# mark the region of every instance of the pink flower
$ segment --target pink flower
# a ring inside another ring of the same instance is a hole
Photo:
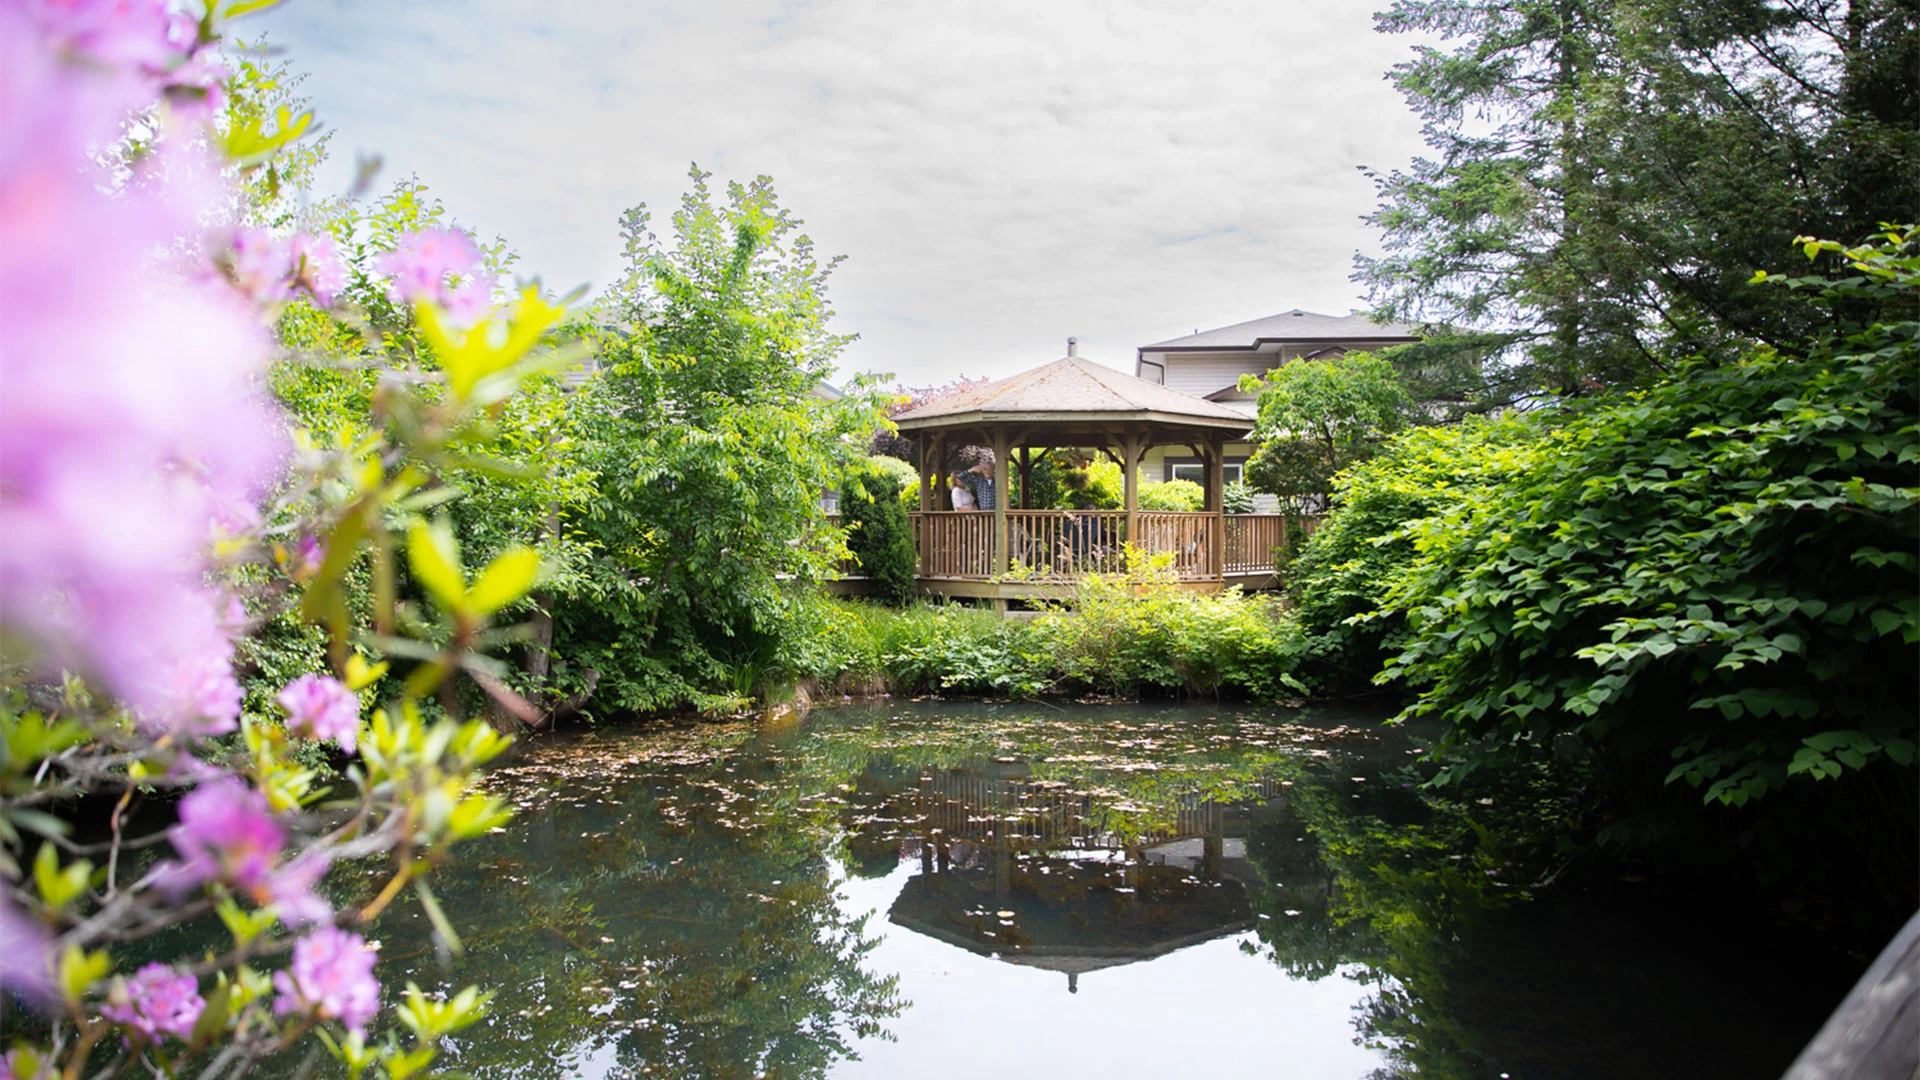
[[[174,64],[193,43],[164,0],[30,0],[24,5],[54,50],[81,61],[109,67],[136,67],[157,72]]]
[[[196,736],[225,734],[236,730],[242,702],[242,692],[231,666],[232,646],[223,642],[223,647],[183,661],[178,669],[179,690],[170,712],[179,731]]]
[[[316,1014],[319,1018],[339,1020],[351,1033],[364,1035],[365,1026],[378,1010],[379,983],[372,973],[377,956],[360,935],[327,926],[314,931],[295,944],[290,971],[277,972],[272,980],[277,991],[274,1007],[276,1014]]]
[[[269,344],[258,317],[226,287],[158,272],[153,257],[200,231],[200,222],[226,199],[225,182],[182,147],[151,156],[116,196],[104,195],[88,149],[112,141],[129,102],[118,77],[96,66],[165,53],[170,29],[163,5],[97,0],[39,0],[29,5],[0,4],[0,237],[0,503],[0,619],[14,639],[33,643],[46,670],[65,665],[93,676],[153,725],[219,718],[180,710],[205,707],[218,680],[207,658],[226,653],[216,605],[203,582],[210,522],[223,507],[252,504],[278,474],[287,439],[260,386]],[[36,28],[53,37],[55,47],[88,63],[60,63]]]
[[[349,753],[354,752],[359,725],[359,705],[356,695],[342,683],[329,676],[307,674],[296,679],[281,690],[275,699],[289,712],[288,730],[317,739],[331,739]]]
[[[450,309],[458,308],[458,314],[468,325],[479,320],[470,318],[476,306],[483,313],[491,301],[492,283],[477,280],[483,259],[480,249],[466,233],[452,229],[423,229],[404,235],[395,250],[379,257],[375,267],[391,278],[387,294],[396,303],[434,303]],[[449,282],[449,278],[461,279],[458,285]]]
[[[347,274],[346,266],[332,237],[324,234],[296,234],[291,241],[290,252],[293,264],[294,285],[305,290],[320,307],[329,307],[346,282]]]
[[[46,927],[20,909],[6,891],[0,889],[0,1003],[8,993],[36,1005],[49,1005],[55,997],[51,968],[51,939]]]
[[[291,300],[297,290],[305,290],[321,308],[330,306],[339,289],[345,285],[346,268],[331,237],[324,235],[297,234],[287,240],[279,240],[263,229],[252,227],[236,230],[225,263],[232,282],[253,302],[267,307]]]
[[[255,226],[236,230],[232,241],[228,264],[231,276],[236,286],[255,303],[266,305],[284,302],[292,297],[292,258],[287,244],[274,238],[267,230]]]
[[[156,884],[177,895],[208,881],[221,881],[264,903],[272,899],[272,870],[285,845],[285,834],[272,815],[265,795],[237,780],[225,777],[201,785],[181,800],[178,811],[179,823],[170,830],[169,839],[183,861],[163,867]]]
[[[316,886],[330,869],[331,856],[318,851],[305,853],[293,859],[271,875],[268,885],[269,896],[281,919],[292,927],[319,923],[331,923],[334,913],[332,907],[316,893]]]
[[[219,59],[203,54],[167,72],[164,97],[175,116],[196,124],[210,124],[218,118],[226,104],[226,84],[233,72]]]
[[[155,962],[142,967],[134,977],[114,989],[107,1004],[101,1010],[103,1016],[128,1028],[140,1041],[158,1043],[162,1035],[169,1034],[183,1040],[188,1040],[204,1008],[204,1001],[197,992],[197,982],[192,976],[178,973],[166,964]]]
[[[316,537],[310,535],[302,538],[293,551],[291,571],[297,580],[305,581],[319,572],[325,562],[326,548]]]

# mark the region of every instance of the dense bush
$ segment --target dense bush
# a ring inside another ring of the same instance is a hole
[[[877,598],[899,606],[912,598],[918,556],[907,514],[900,497],[900,479],[895,470],[876,464],[881,461],[912,470],[896,459],[882,456],[849,470],[840,494],[841,519],[848,547],[861,573],[871,581]]]
[[[1180,588],[1162,559],[1133,559],[1128,575],[1082,577],[1071,605],[1040,618],[1028,627],[1030,651],[1045,658],[1056,687],[1118,695],[1173,692],[1215,697],[1225,692],[1260,700],[1304,694],[1307,688],[1293,675],[1303,641],[1297,626],[1275,597],[1243,594],[1237,587],[1209,595]]]
[[[1225,485],[1223,489],[1223,509],[1226,514],[1246,514],[1255,512],[1255,492],[1243,481]]]
[[[1203,508],[1205,495],[1204,490],[1199,484],[1186,480],[1177,479],[1161,483],[1144,483],[1139,486],[1137,495],[1139,510],[1178,512],[1197,512]]]
[[[595,556],[554,600],[552,693],[576,696],[588,690],[600,711],[647,711],[691,704],[718,708],[739,702],[766,674],[793,664],[789,654],[801,638],[798,585],[829,577],[843,550],[819,511],[819,492],[834,488],[860,440],[882,423],[878,396],[855,386],[842,400],[820,401],[811,391],[828,374],[845,339],[831,332],[825,290],[831,263],[822,263],[765,178],[728,186],[722,201],[697,170],[665,240],[654,235],[644,206],[625,216],[628,273],[606,300],[592,340],[605,369],[576,395],[568,411],[594,488],[570,514]]]
[[[1333,511],[1312,534],[1286,573],[1288,591],[1306,638],[1316,681],[1329,688],[1365,686],[1380,669],[1388,653],[1406,644],[1404,619],[1396,613],[1376,614],[1393,585],[1415,557],[1415,542],[1402,526],[1441,512],[1471,494],[1525,471],[1535,432],[1534,424],[1517,418],[1491,420],[1475,418],[1454,426],[1414,428],[1397,436],[1378,455],[1343,472],[1333,484]]]
[[[1843,329],[1794,353],[1761,347],[1721,367],[1693,362],[1653,389],[1565,413],[1502,484],[1474,488],[1409,530],[1418,557],[1389,592],[1386,608],[1405,614],[1410,632],[1382,677],[1403,679],[1421,693],[1408,714],[1443,717],[1457,742],[1545,744],[1570,729],[1607,758],[1631,799],[1657,795],[1659,779],[1699,786],[1708,801],[1739,806],[1784,789],[1797,822],[1770,813],[1764,843],[1783,847],[1794,824],[1814,828],[1821,849],[1853,851],[1864,864],[1891,846],[1910,864],[1915,813],[1915,671],[1920,669],[1920,488],[1914,485],[1920,457],[1920,320]],[[1896,309],[1920,293],[1914,241],[1895,231],[1875,246],[1847,252],[1861,276],[1821,287],[1837,310],[1862,295]],[[1879,882],[1902,897],[1912,895],[1911,874]]]
[[[1868,326],[1793,355],[1764,347],[1726,366],[1693,364],[1653,389],[1572,414],[1530,450],[1531,462],[1499,484],[1470,489],[1450,508],[1412,529],[1421,557],[1388,600],[1417,632],[1388,672],[1424,687],[1416,713],[1443,715],[1465,736],[1545,737],[1565,711],[1627,752],[1673,753],[1675,777],[1706,785],[1707,797],[1738,805],[1798,778],[1832,779],[1888,756],[1904,769],[1912,760],[1914,644],[1920,641],[1920,487],[1916,487],[1920,321]],[[1890,275],[1883,285],[1830,286],[1832,296],[1920,290],[1909,241],[1852,253],[1866,271]]]
[[[1229,592],[1205,595],[1178,588],[1162,567],[1143,565],[1127,576],[1083,578],[1073,602],[1025,623],[1006,621],[993,612],[947,604],[923,604],[896,611],[861,602],[828,603],[814,614],[812,644],[802,674],[844,690],[1032,696],[1043,693],[1230,696],[1265,700],[1302,695],[1306,688],[1293,676],[1302,637],[1276,598]]]

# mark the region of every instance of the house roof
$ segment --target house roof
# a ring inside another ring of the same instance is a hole
[[[1236,427],[1242,430],[1251,425],[1244,413],[1089,361],[1071,354],[1046,365],[962,391],[949,397],[914,408],[894,418],[902,430],[947,427],[980,421],[1033,419],[1084,420],[1147,420],[1207,427]]]
[[[1377,323],[1367,313],[1357,312],[1342,316],[1327,315],[1295,309],[1279,314],[1143,346],[1141,350],[1180,349],[1251,349],[1266,341],[1362,340],[1386,340],[1411,339],[1417,336],[1418,326],[1396,322]]]

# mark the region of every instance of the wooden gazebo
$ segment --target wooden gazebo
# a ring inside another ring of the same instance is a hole
[[[1222,589],[1230,576],[1271,576],[1270,550],[1284,536],[1278,516],[1238,515],[1232,526],[1223,512],[1223,448],[1248,434],[1254,422],[1244,413],[1079,358],[1070,338],[1067,357],[911,410],[896,417],[900,433],[915,440],[920,464],[919,513],[914,516],[922,592],[1007,600],[1060,594],[1084,573],[1116,573],[1125,570],[1125,546],[1172,557],[1174,574],[1190,589]],[[1109,454],[1121,467],[1124,477],[1124,509],[1075,511],[1025,506],[1035,450],[1070,448]],[[1204,504],[1199,512],[1141,511],[1138,504],[1139,468],[1144,453],[1157,446],[1185,446],[1204,463]],[[980,446],[992,449],[995,503],[990,511],[953,509],[944,475],[950,454],[961,446]]]

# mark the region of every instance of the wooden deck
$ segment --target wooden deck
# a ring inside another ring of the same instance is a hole
[[[919,556],[917,587],[924,594],[999,600],[1060,598],[1070,595],[1078,578],[1087,574],[1123,574],[1128,543],[1151,556],[1171,556],[1173,576],[1183,588],[1214,592],[1234,583],[1253,590],[1277,585],[1275,550],[1287,546],[1289,527],[1311,531],[1318,521],[1259,514],[1233,515],[1207,512],[1006,510],[1004,538],[994,535],[999,515],[978,511],[932,511],[909,514]],[[845,594],[862,594],[866,583],[857,568],[851,567],[832,590]]]

